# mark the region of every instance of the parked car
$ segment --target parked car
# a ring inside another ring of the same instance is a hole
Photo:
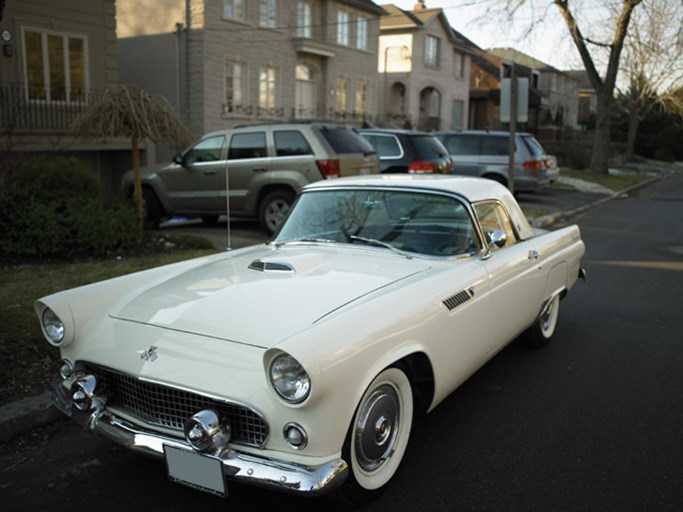
[[[452,172],[453,164],[448,152],[432,133],[404,130],[374,129],[362,129],[358,132],[368,140],[379,154],[381,173],[429,173],[448,174]]]
[[[269,243],[182,262],[50,295],[36,301],[35,309],[47,341],[60,350],[63,360],[52,398],[56,407],[88,429],[139,453],[165,459],[170,479],[219,495],[226,494],[226,482],[239,482],[310,496],[335,490],[348,501],[360,502],[383,490],[393,477],[408,446],[414,414],[429,412],[520,333],[535,347],[547,344],[557,328],[560,302],[582,274],[580,261],[585,249],[577,225],[551,232],[532,229],[509,190],[489,180],[451,176],[400,174],[319,181],[304,187],[288,216]]]
[[[303,185],[326,178],[379,173],[378,158],[374,150],[352,127],[334,124],[300,122],[243,126],[206,134],[183,153],[175,156],[173,162],[142,168],[142,179],[145,221],[148,226],[156,228],[164,217],[175,215],[199,216],[208,222],[227,212],[227,189],[229,188],[230,215],[257,217],[266,231],[272,233],[287,212],[296,194]],[[124,175],[123,186],[126,197],[132,197],[134,186],[133,171]]]
[[[508,186],[509,176],[509,132],[491,131],[453,131],[449,132],[436,132],[436,136],[444,145],[453,159],[455,172],[459,174],[484,177]],[[517,133],[515,148],[515,179],[514,188],[515,192],[537,191],[546,188],[550,181],[549,174],[554,175],[558,173],[555,160],[549,160],[540,143],[530,133]]]

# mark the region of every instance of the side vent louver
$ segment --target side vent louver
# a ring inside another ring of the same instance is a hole
[[[464,290],[444,300],[443,303],[450,311],[470,300],[472,296],[470,292]]]
[[[295,272],[294,267],[290,264],[286,262],[282,262],[266,261],[259,259],[257,259],[250,264],[248,268],[254,270],[264,272]]]

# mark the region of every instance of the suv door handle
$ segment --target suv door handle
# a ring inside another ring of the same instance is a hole
[[[263,167],[254,167],[252,170],[255,172],[267,172],[267,168]]]
[[[216,175],[217,173],[218,172],[214,169],[215,170],[206,170],[202,172],[206,175]]]

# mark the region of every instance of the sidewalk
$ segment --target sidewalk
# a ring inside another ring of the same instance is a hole
[[[562,177],[558,181],[572,188],[552,188],[548,192],[539,194],[520,194],[518,201],[527,214],[534,213],[532,223],[534,227],[547,229],[589,209],[616,198],[626,196],[634,191],[669,175],[665,173],[626,189],[617,192],[580,180]],[[0,438],[5,442],[12,437],[35,429],[66,417],[50,405],[50,392],[41,395],[28,398],[0,407]],[[262,231],[255,229],[253,223],[236,221],[233,227],[231,222],[231,244],[234,249],[241,247],[265,242],[267,237]],[[190,224],[182,229],[182,233],[208,237],[218,249],[226,249],[228,234],[215,229],[208,229],[199,224]]]

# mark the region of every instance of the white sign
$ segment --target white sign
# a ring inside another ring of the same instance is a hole
[[[517,79],[517,122],[523,123],[528,121],[529,78],[518,78]],[[500,118],[501,122],[510,123],[511,97],[511,78],[504,78],[501,82],[500,109]]]

